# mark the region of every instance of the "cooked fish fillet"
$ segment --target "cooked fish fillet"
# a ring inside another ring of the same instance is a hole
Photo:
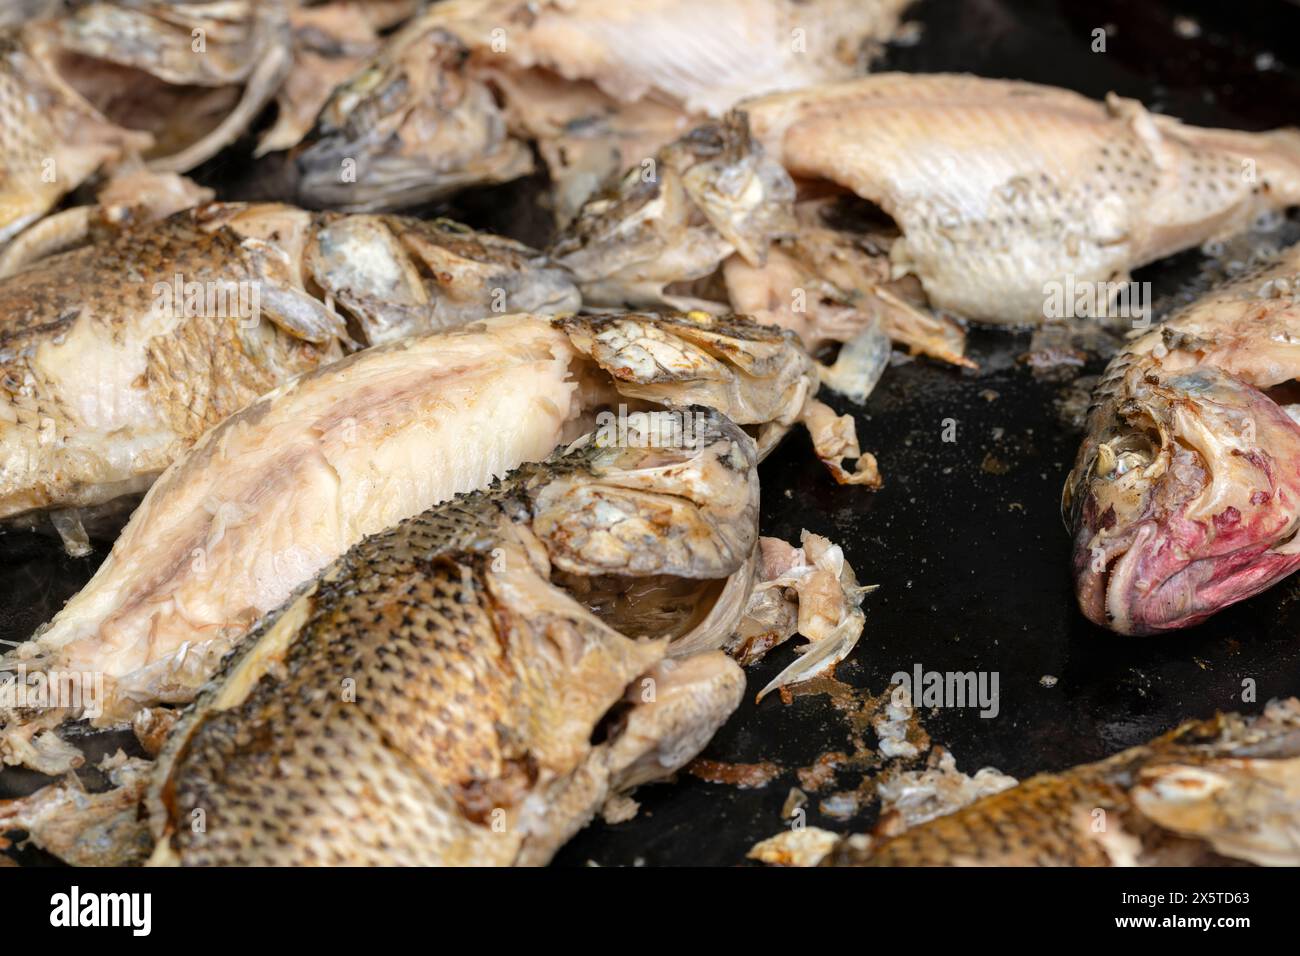
[[[1226,606],[1261,592],[1300,568],[1300,427],[1289,387],[1300,374],[1300,245],[1291,247],[1273,261],[1210,292],[1132,342],[1114,358],[1096,389],[1084,439],[1064,491],[1063,510],[1075,536],[1074,568],[1079,606],[1093,622],[1125,634],[1158,633],[1193,625]]]
[[[356,546],[263,623],[230,659],[172,732],[158,762],[148,801],[156,864],[211,865],[489,865],[542,864],[616,792],[664,777],[696,754],[739,702],[745,681],[738,666],[718,650],[669,661],[668,636],[634,641],[609,626],[551,582],[554,569],[585,577],[720,579],[741,569],[757,539],[756,455],[750,438],[716,415],[681,448],[600,448],[594,441],[542,465],[528,466],[490,489],[438,506]],[[725,637],[740,615],[738,603],[726,620],[709,623],[717,640]]]
[[[761,451],[803,413],[815,372],[793,337],[737,321],[683,317],[549,318],[497,317],[453,332],[372,348],[284,385],[220,424],[168,470],[149,492],[96,575],[40,633],[3,660],[10,671],[102,675],[104,692],[89,706],[11,713],[0,737],[0,757],[48,771],[77,759],[38,734],[81,711],[98,726],[119,725],[149,703],[187,701],[212,673],[221,656],[262,617],[357,541],[456,494],[481,487],[522,462],[544,458],[556,445],[618,405],[629,422],[638,410],[698,404],[720,409],[756,430]],[[606,427],[607,440],[618,444],[622,432]]]
[[[1300,860],[1300,700],[1271,701],[1261,716],[1221,714],[1209,720],[1191,721],[1145,745],[1060,773],[1035,776],[955,812],[910,828],[884,841],[850,836],[830,856],[831,865],[1100,866],[1149,866],[1251,864],[1294,867]]]
[[[755,136],[796,179],[830,181],[881,207],[902,233],[888,251],[895,276],[917,276],[931,305],[975,320],[1032,324],[1045,318],[1045,284],[1055,282],[1125,282],[1133,268],[1246,227],[1259,213],[1300,202],[1300,133],[1290,129],[1259,133],[1191,127],[1112,94],[1103,104],[1065,90],[1026,83],[958,75],[880,74],[853,80],[753,99],[742,104]]]
[[[45,259],[0,283],[0,519],[39,509],[87,507],[145,487],[210,426],[299,373],[337,359],[352,345],[381,343],[456,325],[497,312],[562,310],[577,307],[578,293],[567,275],[524,246],[451,224],[386,217],[347,217],[268,205],[212,205],[159,223],[129,228],[83,248]]]
[[[692,120],[722,112],[739,97],[851,76],[863,61],[863,48],[890,37],[908,0],[726,0],[702,5],[680,0],[640,0],[616,5],[594,0],[453,0],[435,5],[399,33],[372,65],[336,91],[297,161],[302,172],[301,195],[305,204],[364,210],[390,208],[431,199],[468,185],[509,180],[531,171],[528,142],[537,141],[558,189],[560,218],[565,221],[595,187],[687,130]],[[353,162],[352,176],[340,175],[346,161]]]

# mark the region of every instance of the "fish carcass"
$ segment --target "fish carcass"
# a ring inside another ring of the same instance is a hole
[[[1035,776],[950,814],[917,825],[884,839],[854,836],[843,839],[827,860],[830,865],[919,866],[1194,866],[1238,864],[1297,866],[1300,854],[1300,699],[1271,701],[1260,716],[1221,714],[1208,720],[1191,721],[1149,743],[1061,773]]]
[[[297,141],[310,126],[331,89],[380,50],[379,32],[412,15],[417,0],[333,0],[322,5],[289,0],[234,0],[218,3],[172,3],[161,0],[103,1],[72,5],[35,3],[0,39],[0,245],[52,208],[61,197],[98,175],[115,176],[119,166],[147,159],[157,173],[192,170],[246,131],[273,97],[278,107],[276,122],[261,137],[263,152]]]
[[[1124,634],[1147,634],[1191,626],[1224,607],[1262,591],[1300,567],[1300,410],[1289,391],[1300,372],[1300,245],[1205,295],[1131,343],[1111,361],[1095,392],[1084,439],[1063,494],[1063,513],[1075,536],[1074,569],[1079,607],[1094,622]]]
[[[755,138],[804,188],[824,193],[829,184],[861,198],[889,217],[898,235],[883,241],[881,255],[895,281],[916,281],[929,308],[984,322],[1036,325],[1047,317],[1051,283],[1096,284],[1100,291],[1117,291],[1137,266],[1246,228],[1260,213],[1300,203],[1300,133],[1292,129],[1255,133],[1194,127],[1147,111],[1139,102],[1110,95],[1103,104],[1064,89],[963,75],[879,74],[742,102]]]
[[[15,648],[2,662],[23,681],[32,675],[95,674],[103,680],[100,694],[88,705],[9,710],[0,737],[0,757],[48,771],[78,759],[49,731],[66,718],[85,715],[97,726],[120,726],[152,702],[188,702],[227,651],[262,617],[357,541],[458,493],[480,488],[521,462],[542,459],[558,444],[598,422],[614,444],[640,412],[700,405],[718,409],[753,431],[760,455],[814,406],[815,374],[811,362],[789,333],[707,316],[626,316],[554,320],[528,315],[495,318],[457,330],[368,349],[284,385],[212,429],[152,487],[94,577],[34,639]]]
[[[350,210],[392,209],[440,197],[465,186],[506,181],[532,171],[529,143],[536,142],[556,187],[556,212],[564,222],[594,189],[630,165],[641,162],[701,118],[721,113],[740,97],[852,76],[877,45],[892,35],[909,0],[727,0],[705,4],[679,0],[643,0],[615,5],[599,0],[452,0],[434,5],[398,33],[371,65],[335,91],[297,157],[301,203]]]
[[[742,570],[757,539],[756,448],[744,432],[711,412],[677,447],[602,446],[590,438],[547,462],[525,467],[489,489],[437,506],[355,546],[258,627],[179,721],[159,758],[148,800],[156,865],[522,865],[543,864],[614,795],[673,773],[697,753],[740,701],[745,679],[738,665],[717,649],[671,660],[667,655],[674,636],[726,638],[740,617],[740,603],[717,597],[716,585]],[[557,574],[601,588],[643,587],[646,605],[671,581],[693,586],[694,599],[676,596],[673,626],[657,613],[653,635],[636,639],[616,630],[555,583]]]
[[[831,342],[849,342],[836,366],[822,372],[825,383],[862,401],[871,390],[888,360],[890,339],[938,359],[963,365],[964,331],[956,322],[925,310],[908,281],[893,281],[875,236],[831,228],[821,221],[827,206],[825,198],[798,201],[794,179],[751,135],[744,112],[734,112],[715,122],[704,123],[661,149],[649,164],[632,166],[621,179],[588,200],[550,248],[551,255],[574,273],[587,306],[699,308],[740,313],[796,331],[811,351]]]
[[[335,360],[355,345],[371,345],[450,327],[497,312],[570,310],[578,305],[578,294],[567,274],[525,246],[443,221],[314,213],[274,204],[215,205],[108,235],[103,241],[42,260],[0,283],[0,518],[97,505],[143,489],[209,427],[294,376]]]

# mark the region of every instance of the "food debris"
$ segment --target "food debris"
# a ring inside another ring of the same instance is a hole
[[[730,785],[742,789],[754,789],[764,787],[781,774],[782,770],[778,765],[769,761],[748,764],[723,762],[705,758],[697,758],[684,768],[691,775],[710,783]]]
[[[928,735],[921,728],[915,716],[910,693],[906,687],[898,685],[890,692],[888,705],[873,719],[872,724],[879,740],[879,751],[886,757],[916,757],[929,745]]]
[[[755,844],[747,854],[747,858],[769,865],[800,867],[816,866],[826,856],[839,840],[839,834],[815,827],[801,827],[788,830]]]
[[[957,770],[953,754],[941,746],[935,746],[928,757],[926,770],[904,772],[878,782],[877,791],[881,798],[881,816],[875,832],[877,836],[891,836],[907,828],[953,812],[977,800],[1017,785],[1018,780],[986,766],[970,776]]]
[[[746,613],[729,650],[743,665],[752,662],[796,633],[808,640],[799,658],[778,674],[758,695],[758,701],[773,690],[809,680],[824,673],[846,657],[860,638],[865,620],[860,606],[863,596],[875,587],[861,587],[841,548],[825,537],[803,530],[800,549],[776,538],[760,538],[760,561],[755,585]]]
[[[997,475],[1003,475],[1007,473],[1011,470],[1011,466],[1006,462],[993,454],[992,452],[987,452],[981,464],[981,469],[987,473]]]
[[[626,794],[615,794],[608,798],[602,807],[601,815],[605,823],[612,825],[629,821],[635,817],[640,809],[639,803]]]
[[[840,766],[849,762],[849,756],[841,751],[834,751],[821,754],[809,767],[799,768],[796,772],[802,786],[809,790],[816,792],[824,789],[835,781],[835,770]]]

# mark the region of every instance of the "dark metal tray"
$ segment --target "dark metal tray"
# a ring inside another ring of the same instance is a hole
[[[1075,609],[1068,571],[1069,542],[1058,515],[1059,492],[1080,437],[1057,408],[1070,384],[1036,379],[1018,359],[1029,347],[1029,333],[977,329],[970,350],[981,371],[960,372],[921,360],[890,369],[864,410],[832,399],[838,410],[855,412],[863,445],[877,454],[887,485],[876,494],[835,486],[812,456],[806,437],[795,435],[763,465],[763,532],[796,541],[803,527],[840,542],[863,581],[882,585],[866,599],[867,628],[857,650],[837,671],[838,680],[878,695],[898,670],[997,671],[1001,712],[985,720],[973,709],[921,710],[923,727],[969,772],[988,764],[1019,777],[1090,761],[1145,740],[1183,720],[1223,709],[1256,709],[1271,696],[1300,693],[1300,585],[1287,582],[1184,633],[1160,638],[1120,638],[1090,625]],[[1300,98],[1300,8],[1283,2],[1120,3],[927,0],[912,11],[925,28],[918,44],[890,49],[882,67],[911,71],[964,71],[1057,84],[1097,97],[1113,90],[1195,123],[1257,129],[1294,123]],[[756,707],[749,699],[709,746],[705,756],[727,762],[775,762],[782,772],[766,786],[746,790],[684,774],[676,782],[641,789],[639,815],[624,824],[593,823],[560,852],[556,864],[737,864],[754,842],[781,831],[781,809],[798,770],[828,751],[845,749],[849,726],[826,695],[797,696],[788,705],[775,694]],[[0,535],[0,639],[23,640],[89,577],[103,552],[81,561],[65,558],[50,538]],[[447,213],[537,243],[539,215],[528,213],[526,184],[463,197]],[[1201,255],[1190,252],[1135,276],[1152,282],[1158,304],[1185,298],[1197,286]],[[849,770],[821,794],[811,794],[807,823],[843,831],[868,829],[876,812],[869,803],[850,819],[831,819],[818,810],[819,797],[857,785],[862,773]],[[749,673],[755,691],[791,659],[791,649],[782,647]],[[11,770],[0,773],[0,797],[31,790],[43,778]],[[213,183],[241,175],[227,154],[201,171]],[[1092,30],[1110,27],[1106,53],[1091,53]],[[1255,680],[1259,704],[1242,704],[1242,681]],[[957,442],[942,441],[946,418],[957,419]],[[110,750],[128,737],[108,734],[99,746]],[[41,863],[42,855],[27,849],[19,859]],[[1175,18],[1188,17],[1200,27],[1194,32]]]

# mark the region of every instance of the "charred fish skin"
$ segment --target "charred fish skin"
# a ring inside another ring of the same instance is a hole
[[[1141,104],[1112,95],[1103,104],[1069,91],[1034,84],[961,75],[881,74],[742,102],[756,139],[799,181],[829,181],[880,207],[902,231],[888,252],[893,272],[918,277],[932,306],[981,323],[1036,324],[1044,321],[1048,286],[1065,282],[1124,283],[1134,268],[1175,252],[1243,229],[1260,213],[1300,203],[1300,133],[1290,129],[1259,133],[1197,128],[1148,112]]]
[[[488,490],[461,497],[363,541],[273,615],[237,649],[178,724],[160,755],[147,803],[157,845],[152,862],[188,865],[256,864],[541,864],[594,814],[610,793],[668,775],[698,751],[739,701],[745,679],[736,664],[715,650],[679,662],[665,659],[668,639],[633,641],[607,626],[547,580],[555,563],[581,575],[726,574],[740,571],[757,539],[756,456],[751,439],[714,413],[702,432],[681,448],[602,448],[592,440],[543,464],[526,466]],[[728,621],[716,633],[720,642],[736,622]]]
[[[1292,248],[1267,264],[1203,296],[1133,342],[1111,362],[1098,387],[1082,444],[1063,493],[1063,513],[1075,536],[1073,560],[1077,595],[1082,612],[1096,623],[1124,634],[1161,633],[1195,624],[1228,605],[1261,592],[1300,567],[1294,532],[1300,520],[1300,428],[1292,415],[1264,392],[1300,376],[1300,308],[1293,292],[1300,269],[1300,249]]]
[[[94,506],[121,494],[141,490],[207,428],[293,376],[335,360],[357,345],[382,343],[459,325],[500,311],[566,311],[578,305],[578,292],[565,272],[525,246],[447,223],[310,213],[285,206],[212,204],[157,223],[128,228],[95,244],[41,260],[0,285],[0,518],[40,509]]]
[[[1250,864],[1295,867],[1300,856],[1296,833],[1297,796],[1300,792],[1300,699],[1271,701],[1261,715],[1220,714],[1208,720],[1191,721],[1152,742],[1059,774],[1044,774],[880,842],[851,837],[841,841],[825,865],[904,866],[1146,866]]]

